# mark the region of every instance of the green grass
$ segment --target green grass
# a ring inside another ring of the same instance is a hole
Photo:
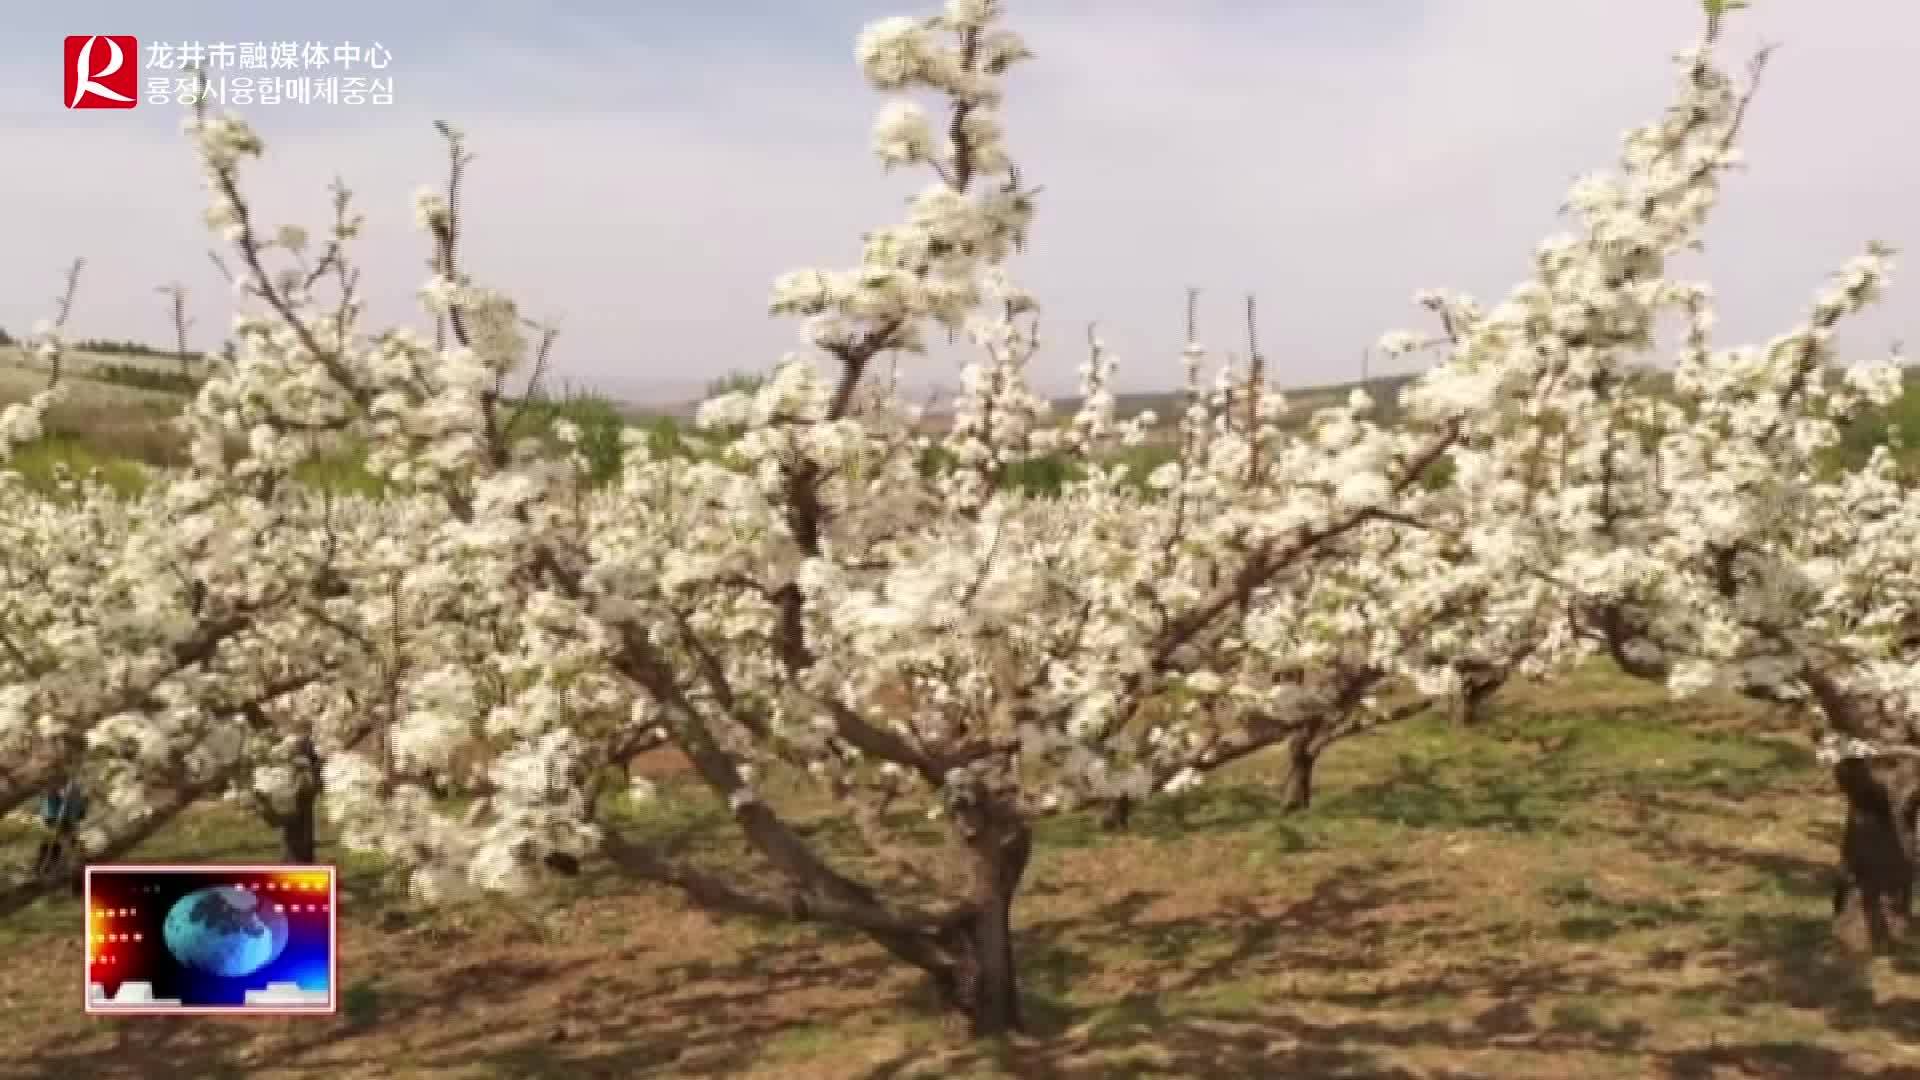
[[[143,491],[151,480],[148,469],[136,461],[104,454],[80,437],[69,435],[50,435],[16,448],[9,463],[33,490],[51,494],[57,490],[62,475],[74,480],[95,479],[123,497]]]
[[[367,454],[364,447],[354,446],[346,449],[316,455],[300,463],[293,471],[295,480],[313,489],[329,491],[342,495],[359,495],[371,498],[383,495],[387,484],[366,469]]]
[[[842,1034],[831,1024],[801,1024],[780,1032],[764,1044],[762,1052],[768,1060],[816,1060],[830,1055]]]
[[[362,979],[353,982],[342,989],[339,995],[340,1010],[350,1027],[357,1028],[369,1027],[377,1021],[381,1005],[381,994],[375,979]]]

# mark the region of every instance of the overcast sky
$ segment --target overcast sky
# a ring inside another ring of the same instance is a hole
[[[410,318],[427,251],[409,219],[412,190],[443,175],[437,117],[465,128],[477,157],[468,190],[468,268],[561,326],[560,373],[634,396],[674,396],[727,369],[762,369],[799,344],[795,324],[765,315],[769,282],[787,268],[850,263],[864,228],[893,221],[920,177],[887,176],[866,149],[877,98],[853,66],[852,38],[871,19],[932,9],[891,0],[463,3],[457,25],[439,25],[445,6],[345,0],[320,4],[69,2],[7,5],[0,45],[0,110],[7,167],[0,170],[0,326],[18,332],[47,313],[64,263],[83,255],[89,264],[72,329],[77,335],[167,340],[172,331],[156,285],[177,278],[189,285],[196,347],[214,346],[232,316],[227,292],[207,259],[198,179],[173,106],[67,111],[59,101],[63,36],[130,33],[145,42],[289,40],[386,46],[396,101],[389,106],[279,104],[246,110],[269,146],[245,182],[266,221],[326,224],[326,182],[337,172],[357,191],[370,226],[360,249],[375,327]],[[1450,286],[1494,302],[1518,279],[1575,174],[1613,163],[1621,132],[1652,117],[1672,95],[1671,54],[1699,33],[1694,0],[1298,0],[1265,3],[1010,0],[1011,21],[1038,54],[1009,84],[1009,145],[1029,182],[1045,185],[1031,249],[1012,269],[1043,301],[1049,344],[1039,370],[1048,389],[1068,389],[1087,321],[1098,319],[1130,389],[1172,384],[1185,286],[1203,287],[1203,337],[1234,345],[1240,295],[1260,295],[1265,351],[1292,385],[1354,378],[1362,351],[1387,329],[1423,326],[1412,292]],[[1920,140],[1912,137],[1920,10],[1911,0],[1754,0],[1725,42],[1737,62],[1766,40],[1779,43],[1749,125],[1750,172],[1733,178],[1699,266],[1722,294],[1725,341],[1762,340],[1794,323],[1825,276],[1873,239],[1920,251]],[[1843,338],[1863,356],[1920,336],[1920,289],[1901,276],[1889,301]],[[930,379],[948,381],[952,356],[923,360]]]

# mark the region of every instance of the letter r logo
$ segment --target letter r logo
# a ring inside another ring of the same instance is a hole
[[[133,108],[138,102],[137,38],[130,36],[74,35],[65,37],[63,105],[70,109],[110,108],[115,109]]]

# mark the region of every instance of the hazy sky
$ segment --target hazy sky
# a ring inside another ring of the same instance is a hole
[[[436,117],[466,128],[477,157],[468,190],[468,267],[565,329],[556,359],[562,374],[633,394],[676,394],[728,369],[762,369],[798,344],[795,324],[764,314],[769,283],[780,270],[854,260],[862,229],[892,221],[920,177],[887,176],[866,150],[876,97],[852,64],[852,37],[873,18],[932,10],[894,0],[463,3],[457,25],[441,24],[450,6],[342,0],[322,4],[15,2],[4,5],[0,89],[7,167],[0,170],[0,325],[17,332],[47,313],[64,264],[78,254],[90,262],[72,329],[79,335],[165,340],[171,333],[158,283],[188,283],[196,347],[215,345],[232,315],[226,290],[207,260],[198,176],[172,106],[68,112],[59,103],[63,35],[132,34],[147,40],[380,42],[392,52],[393,106],[281,105],[248,109],[269,148],[246,182],[266,222],[326,223],[325,183],[337,172],[357,191],[370,224],[359,250],[376,327],[408,317],[427,251],[410,224],[411,191],[444,172]],[[1172,382],[1185,286],[1203,287],[1203,337],[1223,346],[1237,342],[1239,296],[1260,295],[1265,349],[1290,384],[1349,379],[1381,331],[1424,324],[1409,298],[1419,287],[1459,287],[1491,303],[1518,279],[1575,174],[1613,163],[1620,135],[1670,100],[1673,53],[1698,34],[1694,0],[1317,0],[1253,3],[1010,0],[1012,21],[1039,54],[1009,84],[1009,144],[1029,181],[1044,185],[1032,248],[1012,269],[1043,301],[1049,345],[1039,369],[1048,388],[1069,388],[1087,320],[1098,320],[1131,388]],[[1756,0],[1728,34],[1729,55],[1741,62],[1762,41],[1778,42],[1746,139],[1753,171],[1733,178],[1700,267],[1721,291],[1726,341],[1762,339],[1792,325],[1824,277],[1874,238],[1920,252],[1920,140],[1913,137],[1914,70],[1920,70],[1920,7],[1907,0]],[[1889,301],[1843,339],[1865,354],[1920,335],[1920,286],[1901,276]],[[924,360],[929,378],[946,382],[953,357]]]

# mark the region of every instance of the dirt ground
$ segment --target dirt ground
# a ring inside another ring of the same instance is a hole
[[[1143,812],[1130,834],[1110,837],[1076,816],[1047,823],[1016,916],[1032,1035],[980,1044],[935,1010],[922,981],[861,940],[782,924],[714,920],[662,891],[589,876],[536,905],[498,903],[426,917],[385,890],[365,864],[344,862],[340,1015],[328,1019],[89,1018],[80,1011],[78,909],[70,899],[49,900],[0,926],[0,1078],[309,1078],[754,1077],[762,1080],[1173,1077],[1795,1080],[1920,1078],[1920,951],[1865,962],[1828,939],[1828,890],[1840,808],[1788,718],[1712,702],[1678,707],[1603,675],[1508,695],[1494,725],[1467,733],[1428,718],[1333,749],[1312,811],[1279,811],[1271,762]],[[210,810],[142,855],[230,861],[269,855],[270,839],[243,819]],[[674,827],[709,831],[714,852],[741,851],[716,816],[681,815]],[[672,802],[681,784],[668,754],[641,763]]]

